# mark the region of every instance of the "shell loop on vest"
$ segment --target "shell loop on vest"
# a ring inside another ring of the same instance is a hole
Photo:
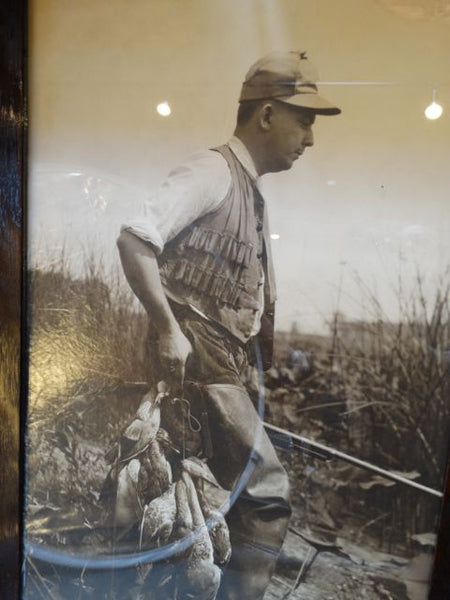
[[[185,243],[186,247],[204,251],[215,256],[219,256],[226,260],[234,263],[245,268],[249,266],[253,250],[253,245],[249,243],[237,239],[232,235],[228,233],[215,231],[199,226],[194,226],[191,232]]]
[[[245,291],[244,287],[231,277],[208,268],[197,265],[187,259],[182,259],[175,262],[167,263],[165,277],[194,289],[236,309],[241,308],[249,308],[253,310],[259,310],[260,304],[250,294]]]

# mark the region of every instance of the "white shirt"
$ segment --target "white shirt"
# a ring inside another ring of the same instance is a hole
[[[121,228],[132,233],[144,241],[151,243],[157,255],[162,253],[165,243],[172,239],[186,227],[199,218],[218,208],[226,198],[232,182],[231,174],[226,160],[218,151],[206,150],[192,155],[188,160],[171,171],[165,181],[144,205],[142,214],[125,222]],[[227,142],[230,148],[252,179],[257,183],[258,175],[253,161],[246,147],[240,139],[234,136]],[[260,328],[260,322],[264,306],[263,285],[259,285],[261,309],[255,315],[255,320],[252,327],[252,335],[256,335]],[[186,304],[182,298],[177,297],[165,290],[170,297],[178,303]],[[207,319],[205,315],[191,305],[192,309]],[[261,283],[264,283],[264,273],[261,272]]]
[[[194,221],[219,207],[226,197],[232,182],[230,170],[224,157],[218,151],[206,150],[193,155],[186,161],[170,172],[167,178],[151,198],[145,203],[142,215],[127,221],[122,225],[121,230],[127,230],[143,240],[151,243],[157,254],[161,253],[166,242],[172,239],[186,227]],[[230,148],[255,182],[258,177],[253,161],[246,147],[237,137],[233,136],[229,142]]]

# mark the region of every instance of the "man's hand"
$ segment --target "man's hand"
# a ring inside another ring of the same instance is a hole
[[[170,307],[163,289],[155,253],[151,245],[143,241],[131,233],[123,231],[118,240],[118,246],[125,275],[132,289],[146,310],[152,325],[158,332],[158,354],[163,371],[160,378],[166,380],[172,388],[172,393],[181,395],[186,361],[189,354],[192,350],[190,343],[183,333]]]
[[[192,350],[191,344],[178,326],[173,330],[167,333],[160,332],[158,343],[158,350],[159,358],[163,371],[161,378],[169,383],[171,391],[174,395],[182,395],[182,387],[184,379],[186,361]]]

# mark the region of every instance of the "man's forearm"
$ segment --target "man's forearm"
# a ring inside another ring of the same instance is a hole
[[[184,378],[186,360],[192,350],[190,342],[184,335],[168,303],[161,281],[155,253],[151,246],[129,232],[125,231],[120,234],[117,242],[124,272],[132,289],[141,302],[150,317],[152,325],[159,333],[158,340],[158,354],[161,367],[161,377],[170,383],[175,393],[182,393],[182,385]]]
[[[117,241],[123,270],[130,286],[144,307],[152,322],[152,326],[162,333],[168,333],[178,329],[178,324],[172,312],[161,283],[156,256],[152,247],[128,231],[123,231]]]

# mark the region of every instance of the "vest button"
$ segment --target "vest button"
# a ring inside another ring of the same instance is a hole
[[[263,253],[262,252],[258,252],[260,253],[257,253],[257,258],[260,259],[263,257]]]
[[[263,224],[260,222],[258,222],[256,227],[256,231],[259,232],[261,232],[263,229]]]

